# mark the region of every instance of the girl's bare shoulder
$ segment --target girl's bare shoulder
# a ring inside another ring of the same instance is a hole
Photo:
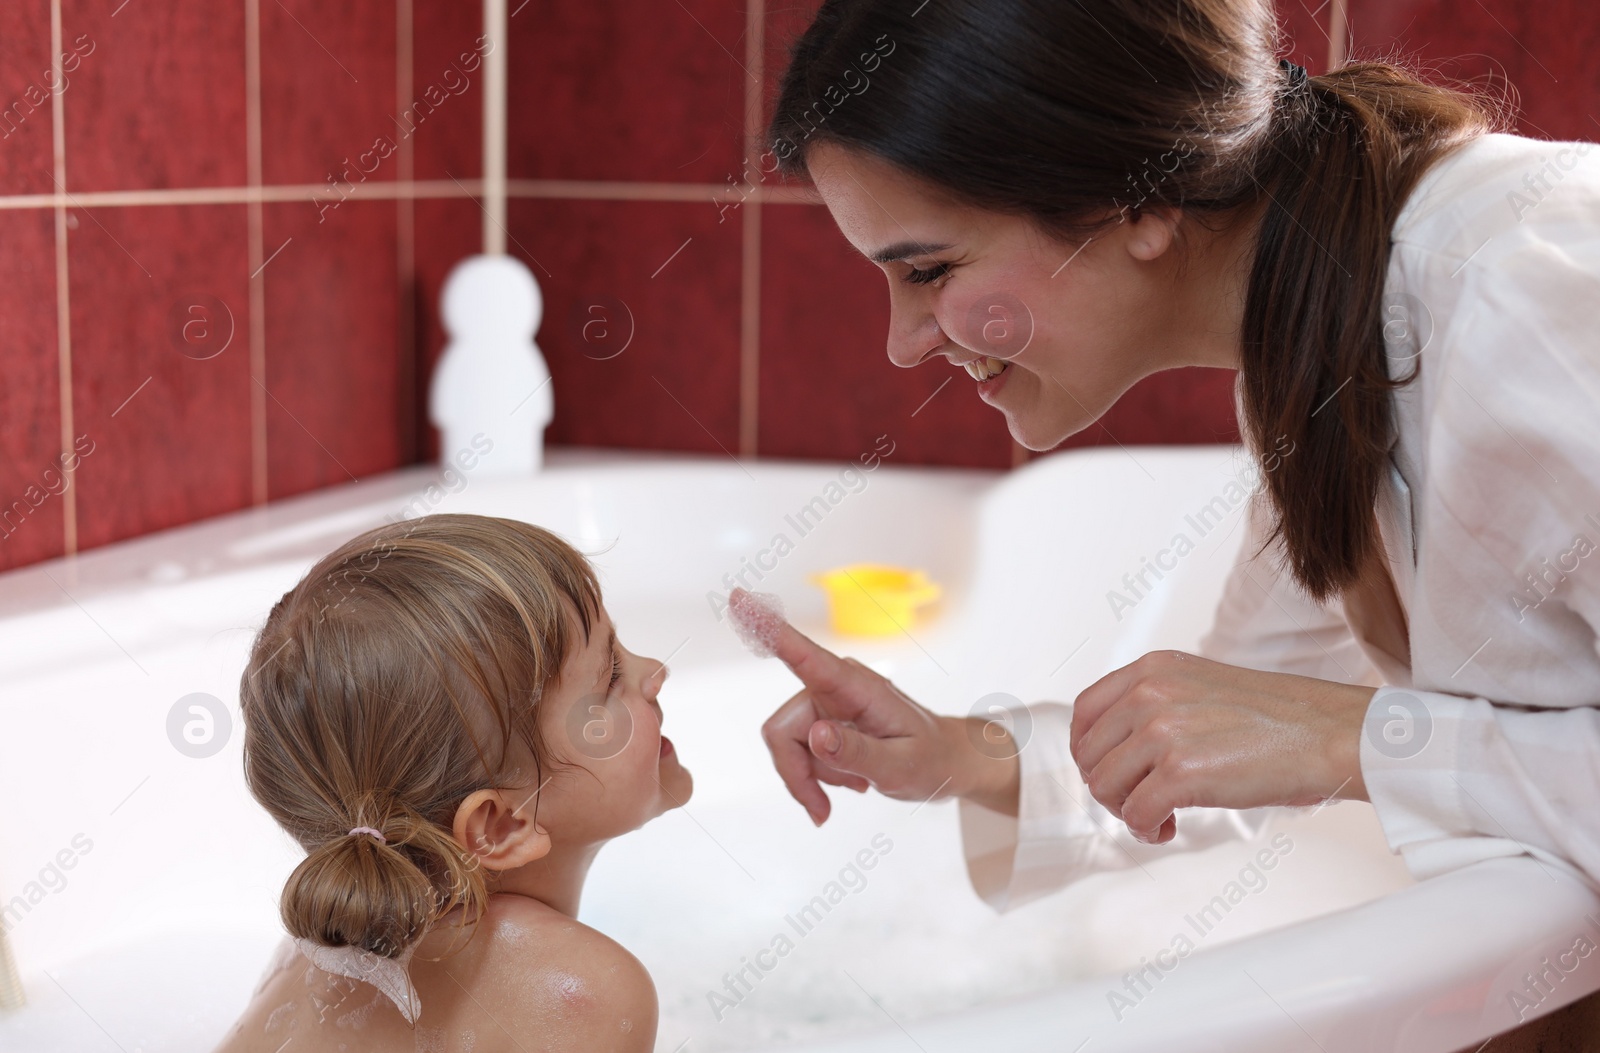
[[[512,1011],[519,1026],[569,1036],[573,1050],[651,1051],[657,1023],[657,996],[649,973],[634,955],[610,937],[531,898],[508,894],[493,895],[471,943],[479,945],[477,971],[484,989]]]

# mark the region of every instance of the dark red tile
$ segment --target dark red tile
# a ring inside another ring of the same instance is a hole
[[[483,53],[481,5],[433,0],[419,0],[413,8],[413,89],[403,119],[402,133],[412,137],[416,179],[423,180],[476,179],[482,172]],[[543,104],[514,96],[510,105],[513,136],[520,134],[518,107],[537,107]],[[528,19],[533,9],[526,9],[519,17]],[[523,60],[514,57],[513,65]]]
[[[1012,443],[1002,415],[980,402],[968,378],[948,368],[901,369],[887,359],[888,294],[883,274],[851,249],[824,208],[807,205],[773,205],[763,209],[759,452],[765,456],[805,458],[853,458],[873,448],[878,436],[887,435],[895,442],[894,462],[1006,468],[1012,463]]]
[[[791,3],[769,6],[765,14],[763,35],[765,47],[764,65],[766,88],[764,95],[764,119],[770,118],[782,78],[788,66],[791,49],[813,20],[822,0],[796,0]]]
[[[10,0],[0,7],[0,194],[45,193],[53,191],[52,107],[55,93],[71,90],[84,58],[68,48],[65,65],[73,68],[58,78],[52,67],[49,0]]]
[[[63,520],[65,487],[72,484],[61,473],[60,395],[56,316],[54,217],[50,210],[0,210],[0,241],[7,249],[0,257],[0,369],[6,380],[0,387],[0,570],[59,556],[64,550]]]
[[[517,200],[510,203],[511,250],[529,263],[542,288],[545,308],[538,341],[551,370],[556,415],[546,438],[548,443],[707,452],[738,451],[740,256],[739,224],[719,221],[713,203]]]
[[[789,4],[769,6],[765,14],[763,34],[765,47],[762,119],[762,148],[754,158],[747,158],[742,174],[749,182],[774,184],[786,182],[774,172],[765,171],[775,165],[775,159],[766,154],[766,130],[770,123],[780,91],[783,77],[789,65],[791,48],[811,24],[822,0],[797,0]],[[799,178],[788,182],[805,185],[810,180]]]
[[[251,498],[251,458],[247,228],[244,205],[72,209],[69,245],[74,431],[90,436],[97,448],[79,469],[78,526],[80,547],[87,548],[245,507]]]
[[[1350,25],[1355,57],[1381,57],[1397,52],[1430,75],[1475,82],[1496,92],[1504,92],[1508,82],[1521,108],[1517,131],[1540,138],[1596,140],[1600,135],[1600,66],[1592,60],[1600,45],[1600,14],[1590,0],[1527,4],[1496,0],[1465,4],[1448,3],[1444,0],[1350,0]]]
[[[745,86],[744,3],[737,0],[690,0],[653,7],[577,0],[552,0],[525,8],[510,20],[510,172],[513,178],[535,178],[722,183],[738,172],[742,155]]]
[[[81,41],[87,52],[66,96],[66,155],[69,189],[76,191],[242,185],[246,180],[244,4],[204,0],[165,0],[159,3],[131,2],[117,10],[124,0],[63,0],[63,37],[69,48]]]
[[[308,203],[269,204],[264,210],[265,282],[268,487],[274,499],[392,469],[402,463],[399,446],[403,417],[411,411],[400,404],[399,289],[396,240],[396,207],[393,201],[350,201],[322,215]]]
[[[1060,448],[1106,445],[1235,443],[1240,439],[1234,412],[1233,389],[1236,373],[1232,370],[1192,367],[1165,371],[1145,378],[1128,391],[1099,421],[1061,444]]]
[[[310,0],[262,0],[261,15],[263,180],[266,184],[383,181],[398,179],[397,143],[403,130],[396,122],[396,28],[394,4],[378,8],[376,15],[366,4],[354,7],[315,3]]]
[[[1277,0],[1276,5],[1282,37],[1280,41],[1280,54],[1305,67],[1312,75],[1327,71],[1331,44],[1330,35],[1330,20],[1334,7],[1332,0]]]
[[[427,395],[433,370],[448,338],[440,317],[440,292],[451,269],[464,258],[481,251],[483,213],[475,201],[460,199],[417,200],[415,207],[416,251],[416,278],[412,302],[415,314],[413,329],[418,350],[415,358],[416,374],[413,384],[413,432],[418,441],[410,459],[436,460],[438,455],[438,434],[427,417]]]

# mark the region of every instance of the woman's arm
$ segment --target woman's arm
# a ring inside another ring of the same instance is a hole
[[[1115,674],[1080,697],[1075,752],[1100,800],[1145,831],[1183,803],[1261,804],[1348,779],[1339,796],[1367,795],[1393,846],[1420,877],[1490,856],[1523,853],[1572,864],[1600,884],[1600,702],[1600,340],[1594,327],[1600,296],[1600,171],[1582,186],[1576,177],[1527,221],[1485,232],[1466,226],[1457,251],[1397,245],[1397,266],[1433,314],[1432,345],[1407,396],[1423,409],[1406,434],[1423,479],[1416,495],[1417,565],[1406,608],[1410,619],[1411,684],[1381,686],[1362,705],[1349,684],[1274,681],[1271,674],[1173,661]]]
[[[1136,866],[1156,854],[1201,848],[1255,833],[1264,817],[1222,809],[1198,809],[1186,816],[1183,836],[1162,850],[1135,843],[1110,813],[1090,796],[1070,755],[1072,708],[1052,701],[1026,707],[1026,714],[994,714],[992,719],[936,715],[906,697],[892,683],[859,662],[834,655],[786,624],[775,639],[775,652],[806,685],[767,721],[762,732],[784,784],[820,826],[830,808],[823,784],[876,790],[904,801],[959,797],[964,849],[970,877],[978,894],[997,910],[1008,910],[1096,871]],[[736,615],[746,598],[740,589],[729,598]]]
[[[1389,843],[1421,877],[1485,856],[1522,852],[1569,861],[1600,882],[1600,576],[1600,233],[1600,154],[1593,154],[1534,210],[1489,232],[1463,222],[1460,254],[1398,246],[1440,324],[1430,377],[1425,360],[1424,488],[1418,492],[1419,560],[1412,610],[1414,649],[1412,686],[1384,688],[1374,697],[1361,747],[1361,766]],[[1385,738],[1385,726],[1405,732]]]

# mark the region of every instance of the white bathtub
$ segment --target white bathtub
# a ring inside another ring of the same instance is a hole
[[[1582,934],[1600,943],[1599,902],[1577,883],[1525,859],[1501,860],[1416,886],[1385,848],[1370,807],[1348,803],[1284,815],[1256,839],[1096,877],[1004,917],[973,896],[961,864],[953,803],[919,806],[840,792],[828,825],[814,830],[773,774],[757,728],[796,685],[781,666],[747,657],[704,599],[784,531],[796,547],[756,586],[782,594],[803,629],[877,666],[930,708],[959,713],[990,693],[1068,700],[1099,675],[1156,647],[1193,648],[1204,629],[1243,530],[1237,508],[1148,598],[1117,622],[1105,594],[1161,547],[1242,468],[1234,448],[1087,450],[1050,457],[1012,474],[877,467],[859,492],[830,488],[843,466],[558,451],[542,477],[515,483],[468,477],[455,493],[425,494],[431,470],[406,471],[0,577],[0,801],[0,907],[27,889],[38,900],[14,911],[9,933],[31,1003],[0,1021],[4,1053],[207,1051],[231,1024],[279,936],[275,899],[299,852],[248,797],[240,774],[236,685],[250,636],[274,600],[322,553],[403,510],[469,511],[523,517],[555,529],[595,556],[624,642],[674,669],[662,698],[668,729],[697,782],[693,801],[601,853],[581,915],[634,950],[656,976],[662,1011],[657,1050],[679,1053],[766,1049],[849,1050],[1455,1050],[1518,1023],[1507,995]],[[862,559],[922,566],[946,586],[946,598],[912,637],[872,644],[830,638],[808,572]],[[1118,1019],[1109,992],[1126,992],[1121,973],[1162,952],[1268,839],[1282,833],[1292,846],[1269,877]],[[221,699],[235,723],[219,753],[191,758],[168,740],[168,715],[180,698],[200,691]],[[866,881],[803,936],[785,922],[864,848],[879,856]],[[783,931],[796,945],[736,1005],[714,1012],[708,994]],[[1546,1012],[1600,986],[1600,954],[1583,958],[1528,1015]],[[785,517],[818,497],[838,499],[804,538]]]

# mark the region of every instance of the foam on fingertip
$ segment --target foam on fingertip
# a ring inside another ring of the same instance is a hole
[[[735,633],[751,653],[759,658],[772,657],[776,652],[778,637],[786,619],[782,601],[776,594],[751,592],[746,591],[738,605],[730,603],[729,611]]]

